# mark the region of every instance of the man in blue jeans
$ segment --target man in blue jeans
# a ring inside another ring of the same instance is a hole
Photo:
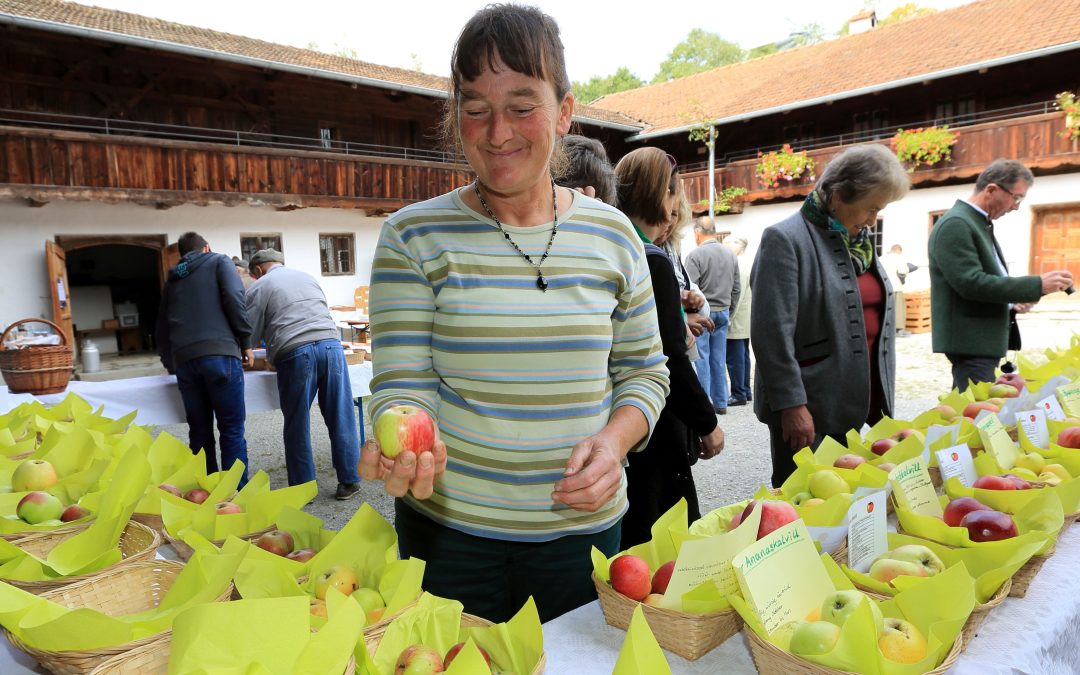
[[[283,254],[271,248],[257,251],[251,260],[249,269],[255,282],[246,293],[247,307],[252,320],[254,339],[267,342],[267,360],[277,369],[280,404],[284,417],[284,441],[286,466],[290,486],[316,479],[310,436],[310,409],[316,397],[330,436],[332,461],[338,480],[335,498],[344,501],[359,491],[359,441],[350,380],[338,329],[330,314],[323,291],[316,280],[306,273],[285,267]]]
[[[251,327],[245,306],[243,285],[230,258],[211,252],[207,241],[195,232],[187,232],[177,241],[181,260],[170,272],[163,291],[155,335],[162,363],[170,373],[175,373],[189,428],[189,447],[194,451],[205,450],[207,472],[219,471],[213,424],[216,416],[220,439],[221,469],[226,471],[238,460],[246,466],[240,484],[247,482],[247,448],[244,435],[245,411],[243,362],[251,362]]]
[[[709,395],[717,414],[727,414],[729,394],[726,359],[727,335],[731,308],[738,305],[741,287],[737,257],[733,251],[719,242],[712,218],[704,215],[695,221],[694,230],[698,246],[686,256],[685,267],[691,279],[699,286],[710,306],[710,318],[715,326],[713,331],[701,334],[696,343],[701,358],[695,364],[702,387]]]

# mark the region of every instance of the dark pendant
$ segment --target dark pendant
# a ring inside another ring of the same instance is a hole
[[[546,292],[546,290],[548,287],[548,283],[541,274],[538,274],[536,284],[539,289]]]

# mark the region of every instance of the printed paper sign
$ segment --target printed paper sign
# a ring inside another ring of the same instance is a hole
[[[1061,405],[1054,394],[1043,399],[1038,402],[1038,407],[1045,412],[1047,419],[1056,420],[1064,420],[1067,416],[1061,406]]]
[[[835,589],[803,521],[800,519],[771,533],[738,553],[732,562],[744,598],[757,614],[768,634],[790,621],[806,618],[809,613],[820,608],[825,597]]]
[[[952,425],[933,425],[928,428],[925,435],[925,443],[927,447],[932,447],[935,442],[944,436],[948,436],[951,443],[955,444],[958,438],[960,427],[959,423]]]
[[[874,560],[888,551],[886,507],[886,492],[877,491],[853,503],[848,512],[848,567],[865,574]]]
[[[1035,409],[1016,414],[1017,425],[1022,428],[1027,438],[1035,445],[1040,448],[1049,448],[1049,432],[1047,422],[1047,415],[1044,409]]]
[[[1058,387],[1057,392],[1058,397],[1065,412],[1071,416],[1080,416],[1080,382],[1075,382]]]
[[[889,472],[889,479],[893,487],[893,494],[899,506],[920,515],[939,517],[943,517],[943,511],[928,472],[928,463],[920,456],[908,460],[899,464]]]
[[[683,595],[706,581],[713,580],[722,595],[735,594],[740,589],[731,562],[737,553],[755,542],[759,527],[762,509],[757,507],[735,530],[702,539],[687,539],[682,542],[673,572],[661,606],[681,611]]]
[[[985,449],[993,455],[1002,469],[1007,470],[1013,468],[1019,455],[1017,448],[999,418],[993,413],[984,412],[976,419],[975,424]]]
[[[936,455],[943,482],[952,477],[957,477],[963,485],[970,487],[978,477],[968,445],[958,445],[953,447],[936,451]]]

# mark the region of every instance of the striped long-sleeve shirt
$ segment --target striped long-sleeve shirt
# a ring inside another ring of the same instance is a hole
[[[456,191],[398,211],[385,223],[373,262],[369,311],[372,320],[374,371],[370,408],[373,420],[392,403],[411,403],[432,412],[448,449],[447,471],[436,481],[434,495],[425,501],[408,498],[409,505],[440,523],[470,534],[503,540],[546,541],[566,535],[598,532],[611,526],[626,510],[625,479],[613,500],[593,514],[552,502],[553,484],[561,478],[574,444],[604,428],[614,409],[628,404],[642,410],[652,430],[668,391],[668,374],[659,337],[647,263],[641,242],[623,213],[577,193],[569,212],[559,215],[558,232],[542,271],[550,286],[545,293],[536,288],[536,271],[504,239],[494,222],[464,205]],[[539,260],[551,234],[551,225],[524,228],[503,225],[514,241],[535,260]]]

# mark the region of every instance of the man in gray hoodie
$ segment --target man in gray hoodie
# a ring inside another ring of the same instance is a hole
[[[337,326],[330,314],[322,289],[314,278],[301,271],[284,267],[282,253],[273,249],[263,249],[252,255],[249,268],[255,282],[246,292],[247,309],[252,319],[255,340],[266,340],[267,359],[276,368],[280,403],[284,418],[285,461],[290,486],[316,479],[310,435],[310,410],[316,397],[330,436],[332,462],[339,480],[335,497],[341,501],[357,494],[360,479],[357,468],[359,457],[359,441],[350,380]]]
[[[206,240],[195,232],[187,232],[177,241],[181,260],[170,272],[163,292],[156,330],[156,340],[162,363],[170,373],[175,373],[189,427],[189,447],[194,451],[205,449],[207,472],[219,470],[212,423],[216,416],[221,449],[221,470],[229,470],[235,461],[242,461],[246,467],[240,485],[247,482],[247,448],[244,436],[245,411],[243,362],[251,363],[251,327],[245,306],[243,285],[230,258],[211,252]]]

